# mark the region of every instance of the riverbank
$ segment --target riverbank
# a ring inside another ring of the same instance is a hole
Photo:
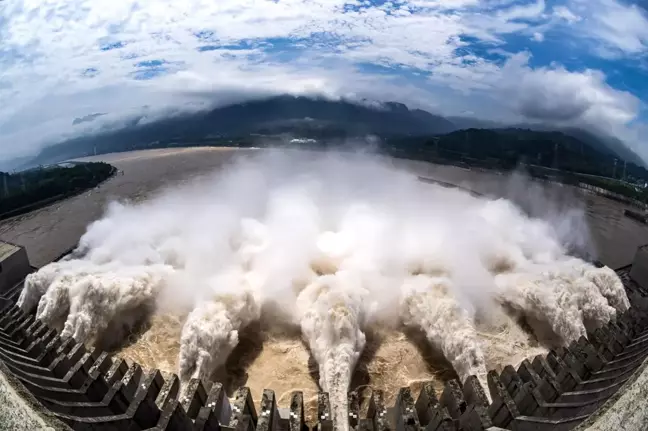
[[[548,178],[543,175],[535,175],[533,170],[527,170],[523,165],[519,171],[528,176],[535,182],[550,184],[557,184],[574,187],[579,189],[586,193],[602,197],[627,205],[644,210],[648,210],[648,204],[630,197],[616,193],[610,190],[580,181],[579,182],[563,180],[559,176],[555,176]],[[504,171],[499,169],[482,166],[469,166],[467,163],[440,159],[442,160],[426,161],[424,162],[442,166],[450,166],[457,169],[468,171],[481,172],[498,175],[507,175],[514,171]],[[407,157],[404,155],[395,155],[392,157],[400,159],[415,161],[420,161],[420,160]],[[568,175],[578,175],[570,172],[564,172]]]
[[[98,179],[92,178],[91,182],[83,186],[78,186],[68,191],[44,198],[0,213],[0,221],[8,219],[28,213],[45,207],[52,204],[81,194],[93,188],[97,187],[114,176],[119,171],[113,165],[107,165],[111,168],[106,175]],[[39,190],[38,185],[29,189],[30,195],[38,195],[44,193]],[[17,196],[15,194],[11,197],[15,200]],[[62,167],[57,169],[70,169]],[[31,175],[35,175],[32,170]],[[19,173],[13,175],[22,175]]]

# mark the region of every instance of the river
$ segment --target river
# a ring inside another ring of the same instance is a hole
[[[0,238],[26,247],[32,265],[41,267],[74,245],[85,231],[87,225],[101,216],[108,202],[117,199],[121,200],[140,201],[160,189],[208,172],[228,162],[234,155],[256,151],[219,148],[185,148],[139,151],[102,155],[83,160],[103,160],[116,166],[121,172],[97,188],[33,212],[3,221],[0,225]],[[536,209],[558,202],[565,205],[582,207],[591,237],[591,252],[608,266],[615,268],[630,264],[637,246],[648,244],[648,227],[625,217],[622,212],[626,207],[622,204],[602,197],[564,187],[559,190],[555,187],[543,196],[533,198]],[[414,161],[396,160],[395,164],[423,176],[464,186],[477,192],[512,197],[516,200],[530,199],[528,184],[518,185],[509,177],[493,173]]]

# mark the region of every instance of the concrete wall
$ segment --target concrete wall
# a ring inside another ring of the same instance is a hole
[[[32,270],[29,261],[26,251],[24,247],[19,247],[18,250],[8,256],[0,262],[0,293],[5,292],[25,278]]]
[[[648,427],[648,361],[645,361],[635,375],[613,396],[609,399],[607,403],[580,425],[575,431],[608,431],[612,430],[619,431],[645,431]]]
[[[643,431],[648,429],[648,312],[648,292],[630,277],[631,267],[617,270],[634,305],[607,325],[597,329],[569,345],[526,360],[516,369],[509,365],[500,372],[490,371],[487,376],[488,387],[482,387],[476,376],[470,376],[463,382],[448,380],[440,393],[430,383],[424,384],[418,395],[407,388],[400,389],[394,406],[386,406],[383,391],[373,391],[366,410],[360,410],[360,394],[355,392],[348,393],[349,425],[358,430],[390,430],[493,431],[500,429],[531,431],[612,430]],[[302,392],[291,393],[290,409],[280,409],[272,389],[264,391],[261,405],[255,406],[249,389],[240,387],[230,400],[221,385],[193,379],[180,389],[177,375],[164,376],[157,370],[142,370],[140,366],[85,347],[71,339],[63,340],[50,328],[14,305],[21,289],[19,285],[0,293],[0,299],[10,303],[0,313],[0,430],[64,430],[71,426],[78,430],[119,429],[156,429],[174,431],[257,429],[263,431],[306,430]],[[317,430],[333,431],[328,393],[318,393]],[[648,257],[638,252],[637,265],[648,265]],[[24,258],[14,262],[17,268],[24,268]]]
[[[638,284],[643,287],[648,287],[648,247],[644,246],[638,249],[634,259],[630,273],[630,277]]]
[[[71,430],[68,426],[59,421],[54,415],[45,410],[25,388],[9,373],[4,364],[0,360],[0,431],[33,431],[37,430],[58,431]]]

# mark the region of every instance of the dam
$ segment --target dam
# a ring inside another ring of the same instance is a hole
[[[543,361],[547,363],[557,378],[560,373],[556,373],[557,367],[555,364],[559,364],[561,359],[562,363],[570,364],[575,362],[571,359],[582,357],[577,351],[577,347],[579,344],[583,346],[584,351],[592,351],[590,347],[598,352],[597,356],[601,360],[601,364],[610,366],[604,370],[608,374],[602,374],[603,376],[614,375],[619,369],[615,367],[620,362],[615,362],[616,354],[625,355],[618,359],[629,357],[636,359],[639,357],[628,354],[632,352],[642,352],[641,336],[641,328],[636,329],[640,332],[626,331],[626,338],[638,336],[639,343],[635,344],[628,339],[628,344],[634,348],[627,352],[622,351],[618,351],[616,344],[609,348],[610,352],[606,353],[597,340],[603,337],[609,341],[609,333],[605,332],[605,328],[601,328],[597,336],[595,333],[588,333],[586,338],[579,339],[576,343],[570,344],[566,350],[556,349],[544,354],[540,354],[532,356],[513,367],[504,367],[489,373],[486,384],[482,384],[477,380],[471,378],[458,380],[451,379],[443,379],[440,386],[439,381],[429,382],[421,381],[416,388],[409,386],[401,390],[385,390],[381,392],[380,388],[372,387],[368,397],[363,397],[353,391],[349,395],[349,401],[348,410],[351,418],[357,419],[357,422],[349,422],[349,428],[364,427],[361,429],[373,429],[368,427],[387,427],[381,429],[405,429],[400,427],[409,424],[416,423],[423,428],[434,429],[445,429],[443,428],[432,428],[433,424],[429,418],[425,416],[427,413],[417,409],[417,417],[401,418],[398,413],[399,409],[408,410],[409,401],[406,400],[411,398],[411,404],[415,405],[426,405],[424,400],[426,395],[430,399],[437,399],[437,405],[442,405],[447,411],[448,416],[439,422],[441,427],[445,422],[446,426],[463,427],[462,423],[467,423],[473,421],[468,417],[473,417],[475,412],[485,413],[483,409],[477,408],[467,401],[470,400],[481,399],[480,405],[485,408],[487,407],[496,413],[500,411],[499,407],[492,407],[500,400],[500,404],[505,403],[505,395],[491,389],[491,387],[498,387],[497,378],[501,381],[508,379],[506,384],[508,389],[510,383],[516,381],[520,383],[519,387],[514,385],[510,387],[509,397],[515,402],[518,396],[522,394],[518,389],[525,387],[525,389],[531,396],[537,400],[535,386],[526,384],[540,381],[525,380],[522,376],[526,376],[525,373],[535,366],[539,366]],[[157,381],[157,385],[153,384],[154,390],[147,396],[142,397],[151,399],[155,398],[154,402],[160,412],[160,416],[154,426],[160,426],[159,419],[164,416],[162,411],[169,399],[159,399],[160,395],[167,391],[160,389],[157,394],[155,387],[163,388],[166,386],[170,387],[170,393],[174,393],[179,396],[180,400],[175,400],[182,404],[182,400],[195,399],[195,397],[201,398],[205,400],[212,396],[212,399],[220,400],[222,395],[223,400],[216,403],[223,408],[215,409],[222,413],[218,418],[219,426],[231,426],[233,419],[233,412],[244,410],[244,407],[249,405],[253,407],[270,403],[276,407],[276,415],[273,407],[268,409],[266,415],[262,414],[267,411],[262,409],[258,416],[256,413],[252,414],[252,410],[249,406],[247,412],[244,416],[249,418],[234,423],[233,425],[237,430],[240,426],[247,427],[257,428],[264,425],[265,421],[258,419],[270,415],[276,419],[277,423],[275,429],[283,429],[289,425],[289,418],[301,416],[296,412],[291,416],[289,410],[286,410],[288,405],[292,406],[295,399],[300,397],[298,393],[290,393],[282,399],[283,393],[271,394],[271,391],[262,390],[260,394],[258,389],[255,397],[252,391],[244,386],[238,388],[232,393],[227,393],[226,396],[221,394],[227,391],[222,383],[219,388],[218,384],[206,384],[198,380],[190,382],[182,388],[182,392],[180,395],[178,387],[174,391],[173,387],[179,386],[177,377],[172,374],[160,372],[160,378],[153,376],[152,380]],[[129,370],[134,369],[126,383],[135,375],[134,382],[144,382],[142,376],[156,375],[157,370],[149,364],[145,367],[140,367],[136,361],[126,360],[118,355],[113,355],[101,353],[96,355],[86,346],[81,345],[76,349],[83,353],[80,357],[86,357],[85,363],[88,367],[81,366],[82,369],[95,367],[95,369],[110,365],[108,372],[112,368],[119,369],[123,369],[124,373],[121,379],[122,384]],[[631,280],[634,273],[635,278],[640,279],[641,269],[641,255],[639,252],[637,259],[632,267],[614,265],[618,270],[619,276],[625,281],[624,286],[633,306],[627,313],[620,315],[617,321],[610,324],[618,327],[613,332],[617,335],[618,329],[629,328],[630,321],[638,316],[637,311],[640,307],[641,300],[637,300],[641,295],[642,289]],[[329,428],[333,425],[330,423],[331,411],[331,403],[326,393],[319,392],[315,394],[316,402],[316,412],[315,421],[309,420],[307,425],[313,425],[319,428]],[[614,382],[614,385],[607,385],[605,391],[595,391],[587,395],[591,398],[595,398],[596,402],[589,403],[587,408],[580,409],[578,416],[568,418],[569,420],[560,422],[561,426],[570,427],[564,429],[570,429],[574,426],[581,420],[590,415],[593,405],[600,406],[605,397],[600,394],[604,393],[607,394],[612,392],[612,388],[617,388],[622,382]],[[516,418],[517,422],[515,422],[511,419],[507,424],[503,422],[499,424],[495,423],[491,425],[487,422],[481,422],[482,427],[502,426],[507,428],[514,426],[517,428],[534,423],[542,422],[541,417],[530,413],[536,413],[536,410],[529,411],[523,407],[523,412],[517,416],[511,415]],[[575,391],[571,390],[560,402],[554,403],[551,401],[559,400],[551,395],[537,408],[551,408],[558,407],[563,404],[569,404],[575,395],[583,391],[577,390]],[[42,331],[55,334],[58,332],[50,328],[46,328],[40,321],[34,319],[28,313],[22,322],[18,325],[23,329],[28,328],[35,329],[45,327]],[[199,408],[193,408],[187,404],[183,410],[195,426],[198,417],[194,415]],[[64,409],[59,402],[55,402],[52,411],[56,412],[54,415],[61,418],[65,421],[70,419],[63,416],[60,409]],[[11,309],[12,320],[20,320],[22,319],[20,310]],[[12,297],[7,296],[9,302],[15,297],[15,293],[21,289],[17,285],[9,288]],[[41,396],[40,402],[58,401],[50,393],[50,396]],[[66,220],[62,218],[57,225],[53,225],[49,233],[55,232],[62,223],[64,228]],[[567,411],[574,412],[573,407],[572,410],[559,410],[554,419],[557,417],[564,419]],[[548,370],[544,371],[540,368],[534,372],[539,376],[544,377],[545,374],[550,374]],[[111,358],[103,365],[95,362],[100,359],[100,356]],[[22,228],[25,233],[25,238],[28,231],[29,219]],[[76,409],[75,411],[85,417],[90,410],[84,411]],[[50,255],[49,259],[44,259],[38,264],[41,266],[50,260],[55,257]],[[74,428],[84,427],[78,421],[71,424]],[[107,410],[93,410],[91,411],[107,413],[115,411],[109,409]],[[535,419],[527,421],[521,416],[527,415]],[[608,265],[612,266],[611,259],[607,259],[602,255],[603,261],[607,260]],[[580,379],[582,383],[587,375],[581,373]],[[550,421],[546,423],[556,427],[558,423]],[[300,411],[305,412],[309,408],[306,406],[302,406]],[[380,415],[386,418],[380,426]],[[172,418],[176,415],[182,415],[182,412],[178,413],[171,413]],[[462,415],[468,411],[472,412],[461,419]],[[243,400],[242,404],[236,405],[236,400]],[[598,368],[596,371],[590,370],[590,372],[597,372],[603,370],[603,368]],[[206,405],[199,402],[198,405],[203,409]],[[29,386],[29,382],[23,380],[23,385]],[[9,332],[13,334],[14,327],[10,327]],[[598,382],[593,382],[593,387],[602,383]],[[132,424],[133,427],[142,427],[142,425]],[[126,425],[126,422],[119,422],[120,426]],[[97,426],[99,426],[99,421],[92,421]],[[625,369],[625,375],[629,374],[629,369]],[[463,401],[459,398],[459,394],[463,394]],[[140,392],[138,387],[133,396]],[[58,338],[58,341],[62,343],[66,341]],[[301,399],[304,404],[304,397],[302,392]],[[625,257],[632,253],[626,251]],[[301,426],[305,424],[300,422],[296,426]],[[384,414],[382,414],[383,410],[380,405],[384,405]],[[452,412],[452,404],[455,404],[455,408]],[[28,377],[25,373],[21,375],[25,378]],[[591,387],[588,382],[584,387]],[[548,388],[543,387],[543,394]],[[589,342],[590,346],[588,348],[585,342]],[[519,376],[518,380],[515,379],[515,374]],[[26,250],[31,254],[29,246]],[[55,387],[59,387],[59,383],[55,383]],[[486,416],[482,415],[482,419],[486,420]],[[621,337],[622,344],[626,342]],[[93,361],[91,367],[88,361]],[[637,361],[631,361],[635,366]],[[514,372],[514,374],[510,374],[511,368]],[[273,384],[269,389],[275,389]],[[198,395],[192,396],[192,391]],[[72,416],[79,419],[82,416]],[[628,313],[635,313],[629,317]],[[57,255],[62,251],[59,248]],[[16,231],[21,231],[20,226]],[[112,426],[107,423],[104,426]],[[106,381],[105,375],[102,380]],[[117,363],[125,365],[114,365]],[[139,373],[137,370],[138,366],[140,369]],[[44,380],[50,382],[49,378]],[[69,345],[74,343],[66,342]],[[620,259],[618,255],[614,257]],[[372,381],[372,386],[376,383]],[[176,421],[183,419],[173,419]],[[244,421],[248,425],[243,425]],[[635,271],[630,270],[634,267]],[[81,407],[77,404],[76,408]],[[595,368],[599,365],[593,365]],[[358,406],[356,410],[356,401]],[[155,412],[153,416],[158,415]],[[13,336],[8,333],[9,337]],[[377,413],[378,419],[375,418]],[[611,383],[608,379],[607,383]],[[130,406],[127,410],[131,410]],[[192,409],[192,413],[188,412]],[[211,394],[216,391],[217,393]]]

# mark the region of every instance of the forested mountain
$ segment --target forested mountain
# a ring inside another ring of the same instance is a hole
[[[30,161],[30,165],[45,164],[88,155],[148,148],[191,145],[262,145],[281,136],[316,139],[316,146],[330,146],[347,138],[363,138],[368,135],[379,136],[383,141],[398,142],[405,146],[399,150],[412,154],[427,151],[433,141],[437,156],[470,158],[477,160],[498,160],[498,165],[509,166],[522,161],[562,169],[614,177],[614,162],[620,165],[627,159],[627,174],[636,178],[648,178],[640,158],[618,140],[598,136],[580,129],[567,129],[559,131],[541,130],[543,126],[534,125],[512,128],[501,128],[495,123],[456,117],[449,120],[422,110],[410,109],[405,105],[392,102],[378,106],[304,97],[279,96],[221,107],[209,111],[181,115],[155,121],[145,117],[133,118],[128,125],[120,129],[69,140],[44,149],[36,158]],[[100,114],[92,114],[93,119]]]
[[[506,129],[469,129],[457,131],[423,140],[415,138],[402,138],[388,139],[387,149],[396,156],[435,161],[451,161],[497,169],[512,169],[521,163],[571,173],[575,173],[621,180],[639,185],[648,182],[648,171],[642,166],[629,162],[625,163],[609,152],[603,152],[588,143],[561,132],[544,132],[525,129],[510,128]]]
[[[643,166],[644,162],[635,152],[617,138],[607,135],[598,135],[579,128],[571,127],[558,128],[554,126],[541,124],[531,124],[523,123],[506,126],[500,123],[464,117],[449,117],[448,119],[457,126],[457,130],[468,129],[497,129],[508,128],[525,129],[542,132],[548,132],[557,131],[573,137],[582,141],[598,151],[638,165]]]
[[[202,140],[212,137],[240,137],[252,134],[273,134],[288,133],[320,138],[339,138],[363,136],[369,134],[385,136],[427,136],[447,133],[457,128],[446,119],[421,110],[410,110],[403,104],[390,102],[378,107],[347,102],[289,96],[280,96],[222,107],[210,111],[183,115],[143,124],[143,119],[134,119],[129,126],[122,129],[70,140],[44,149],[33,162],[38,163],[48,163],[93,154],[95,147],[98,153],[103,153],[150,147],[151,142],[189,141]]]

